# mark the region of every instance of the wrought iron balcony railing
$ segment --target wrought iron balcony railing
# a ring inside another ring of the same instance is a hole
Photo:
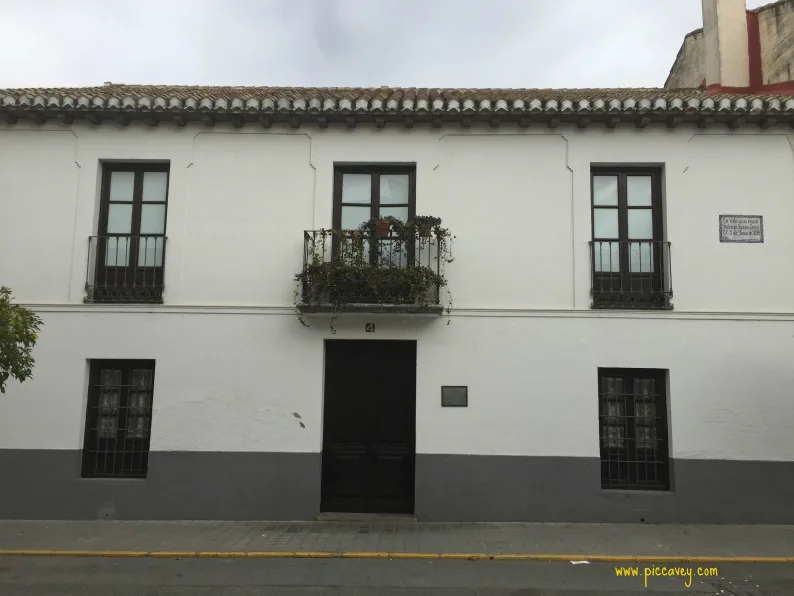
[[[665,310],[672,309],[672,286],[670,248],[670,243],[665,241],[608,241],[599,240],[590,242],[591,251],[592,308],[603,309],[632,309]]]
[[[433,231],[427,236],[417,234],[409,238],[399,237],[394,234],[382,237],[373,232],[353,230],[316,230],[304,232],[304,254],[302,271],[297,276],[301,298],[299,309],[304,312],[320,312],[336,310],[364,311],[439,312],[442,308],[439,303],[440,287],[444,284],[441,272],[440,240]]]
[[[162,303],[164,286],[164,265],[166,238],[162,236],[107,235],[90,237],[87,270],[85,302],[98,303]]]

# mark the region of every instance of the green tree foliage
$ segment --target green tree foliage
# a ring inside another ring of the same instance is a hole
[[[0,393],[5,393],[6,383],[10,376],[22,382],[31,376],[34,364],[34,360],[31,354],[38,338],[38,332],[42,324],[41,319],[32,311],[11,302],[12,295],[10,289],[6,287],[0,287]]]

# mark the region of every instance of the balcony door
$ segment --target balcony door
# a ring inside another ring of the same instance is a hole
[[[592,171],[593,289],[594,303],[598,305],[648,307],[663,306],[654,304],[665,296],[666,245],[663,236],[660,173],[658,169],[636,168],[615,169],[599,168]]]
[[[169,164],[106,164],[104,168],[98,234],[95,240],[96,251],[94,255],[96,270],[95,298],[109,300],[130,300],[162,297],[164,279],[165,235],[169,174]]]
[[[402,165],[352,165],[350,166],[337,166],[335,170],[333,223],[333,227],[338,230],[356,230],[362,224],[370,220],[385,217],[393,217],[403,222],[415,216],[415,200],[416,194],[415,167]],[[367,241],[363,247],[363,256],[375,265],[407,266],[410,253],[406,248],[398,246],[394,238],[386,238],[378,241],[376,246]],[[336,254],[347,253],[339,245],[333,248]]]

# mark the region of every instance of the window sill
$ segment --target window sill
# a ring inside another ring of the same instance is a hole
[[[444,305],[434,304],[423,305],[419,304],[400,304],[346,303],[338,307],[330,303],[312,304],[300,303],[297,308],[302,312],[317,314],[332,313],[336,311],[347,313],[396,314],[438,315],[442,313],[444,309]]]
[[[618,300],[599,299],[591,302],[591,309],[596,310],[629,310],[652,311],[670,311],[674,310],[673,305],[668,301],[659,302],[641,301],[635,301],[637,302]]]
[[[85,304],[121,304],[130,303],[134,304],[138,303],[143,304],[162,304],[165,285],[159,285],[142,286],[112,285],[94,285],[86,284],[85,290],[86,294],[83,300]]]
[[[662,490],[664,489],[644,489],[640,488],[636,489],[616,488],[607,488],[601,487],[600,491],[602,495],[607,496],[625,497],[632,496],[645,495],[653,497],[671,496],[675,494],[672,489]]]
[[[135,481],[143,481],[147,480],[147,476],[85,476],[81,475],[79,480],[86,481],[122,481],[126,482]]]

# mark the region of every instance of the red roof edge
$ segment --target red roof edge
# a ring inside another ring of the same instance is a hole
[[[762,85],[755,87],[750,86],[746,87],[732,87],[715,84],[706,86],[704,90],[706,94],[730,94],[753,95],[781,95],[794,94],[794,81],[785,81],[783,82]]]
[[[704,91],[708,94],[723,93],[731,93],[748,95],[783,94],[794,93],[794,81],[785,81],[776,83],[764,84],[763,80],[761,50],[758,12],[773,5],[769,5],[760,9],[746,10],[748,45],[749,85],[745,87],[732,87],[715,84],[706,86]],[[784,2],[776,2],[775,4],[781,4]]]

